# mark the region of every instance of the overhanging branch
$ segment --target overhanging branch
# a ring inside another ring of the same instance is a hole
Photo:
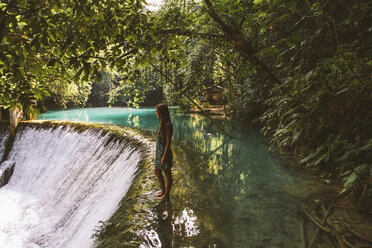
[[[177,28],[175,29],[163,29],[159,31],[160,33],[165,34],[172,34],[182,36],[195,37],[199,38],[212,39],[218,39],[225,38],[225,36],[224,35],[209,33],[202,33],[189,30],[185,30]]]
[[[255,52],[252,45],[244,36],[241,30],[224,22],[218,14],[214,9],[210,0],[203,0],[207,7],[207,12],[212,19],[219,25],[224,33],[225,33],[226,37],[230,39],[235,45],[240,54],[255,68],[258,73],[268,80],[268,83],[271,85],[280,84],[280,82],[275,76],[271,70],[261,61],[257,57],[257,52]]]

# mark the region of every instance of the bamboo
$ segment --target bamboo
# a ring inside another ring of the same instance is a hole
[[[341,235],[341,239],[345,245],[346,244],[348,247],[353,248],[358,248],[352,244],[348,241],[344,235]]]
[[[350,233],[355,235],[357,237],[366,242],[370,244],[372,244],[372,241],[365,237],[354,229],[353,229],[352,225],[349,225],[351,224],[344,222],[346,221],[341,220],[341,222],[347,229]],[[327,223],[332,227],[335,228],[331,223]],[[324,212],[325,212],[324,208],[323,211]]]
[[[331,234],[326,234],[325,236],[328,242],[327,244],[329,248],[337,248],[334,242],[334,239],[331,239],[332,235],[331,237]]]
[[[317,226],[324,231],[328,233],[332,233],[331,230],[325,227],[316,221],[312,215],[311,217],[311,215],[303,206],[303,210],[304,212],[313,223]]]
[[[281,118],[280,122],[278,126],[277,130],[278,132],[282,124],[284,118],[284,114]]]
[[[372,244],[372,241],[368,239],[361,234],[354,230],[355,229],[349,228],[349,231],[353,234],[366,242],[369,242],[367,243]]]
[[[300,223],[300,227],[301,243],[301,248],[306,248],[307,246],[305,231],[305,222],[303,218],[301,218]]]
[[[180,92],[199,109],[201,110],[203,114],[204,114],[220,129],[229,137],[234,140],[233,136],[228,133],[222,126],[222,125],[212,118],[208,113],[187,94],[183,91]],[[156,66],[150,62],[149,62],[151,66],[167,79],[172,85],[176,87],[176,83],[172,80],[165,74]]]
[[[320,230],[319,227],[318,227],[315,232],[313,236],[309,245],[309,248],[311,248],[315,241]],[[331,205],[330,205],[327,210],[321,223],[319,223],[323,226],[325,223],[330,211],[331,207]]]
[[[345,244],[340,236],[336,233],[335,236],[338,244],[340,248],[346,248]]]

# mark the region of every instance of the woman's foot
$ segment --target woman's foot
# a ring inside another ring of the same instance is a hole
[[[160,199],[168,199],[169,198],[169,194],[164,194],[158,197]]]
[[[160,192],[162,193],[155,194],[154,197],[158,198],[163,197],[161,196],[165,195],[165,192]],[[163,198],[161,198],[161,199],[162,199]]]

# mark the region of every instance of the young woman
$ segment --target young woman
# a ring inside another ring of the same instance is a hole
[[[165,103],[161,103],[156,106],[156,114],[159,120],[159,125],[157,131],[156,155],[155,162],[155,173],[158,179],[161,191],[162,192],[154,196],[161,199],[170,197],[169,196],[172,185],[172,176],[171,172],[172,162],[172,151],[170,146],[173,132],[173,128],[170,116],[168,107]],[[166,178],[165,182],[162,172],[164,172]]]

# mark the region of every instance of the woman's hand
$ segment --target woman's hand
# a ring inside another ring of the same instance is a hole
[[[161,164],[163,167],[165,160],[165,158],[163,156],[161,160]]]

